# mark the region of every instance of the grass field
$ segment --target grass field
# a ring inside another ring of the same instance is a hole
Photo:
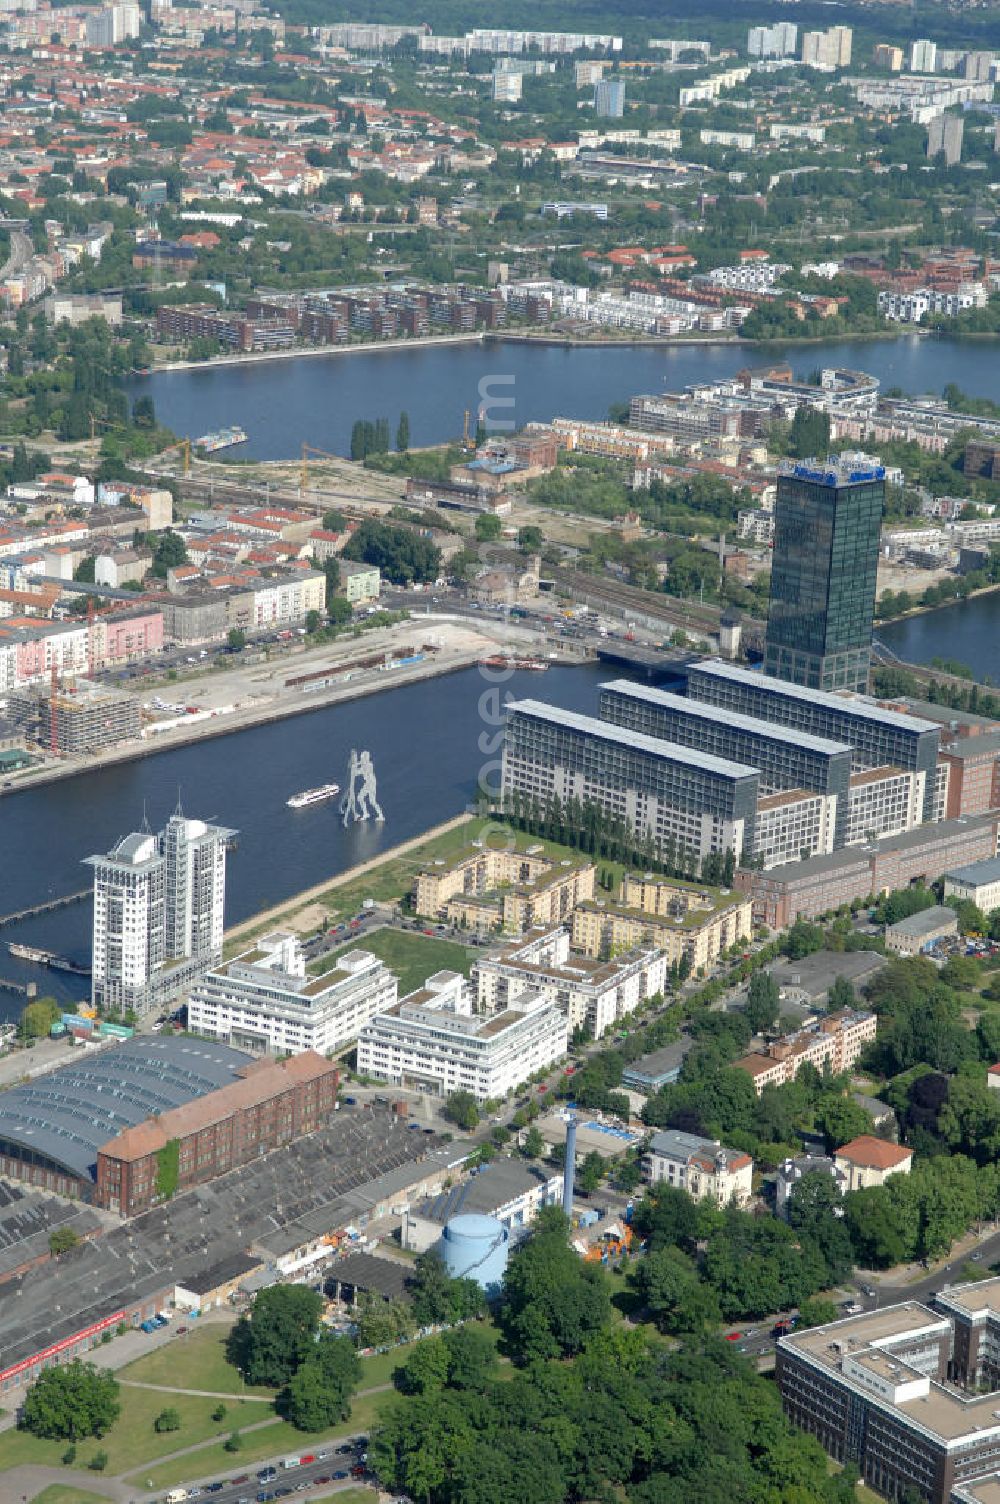
[[[399,995],[403,996],[421,986],[428,976],[439,970],[452,970],[467,976],[477,952],[456,942],[428,936],[418,932],[386,929],[379,930],[341,948],[338,955],[359,947],[379,957],[399,978]],[[323,958],[326,969],[330,968],[330,958]]]
[[[262,1420],[268,1414],[266,1405],[235,1399],[226,1402],[227,1415],[222,1422],[213,1422],[210,1415],[219,1402],[212,1399],[121,1387],[120,1393],[121,1414],[103,1440],[92,1438],[77,1444],[75,1467],[86,1467],[93,1456],[103,1450],[108,1456],[106,1472],[110,1475],[132,1470],[165,1455],[219,1436],[227,1436],[231,1430]],[[37,1438],[27,1432],[14,1429],[0,1434],[0,1476],[9,1468],[23,1464],[59,1465],[67,1443]],[[165,1408],[176,1409],[181,1419],[180,1430],[158,1434],[153,1428],[153,1420]]]
[[[245,1387],[237,1369],[228,1363],[225,1356],[225,1343],[230,1327],[214,1323],[206,1326],[195,1325],[189,1332],[128,1365],[118,1376],[122,1379],[181,1388],[219,1392],[239,1396],[244,1394],[272,1397],[273,1391],[263,1388]]]
[[[376,1491],[365,1487],[358,1487],[354,1488],[343,1488],[338,1492],[323,1496],[312,1504],[376,1504],[378,1496]]]
[[[226,1452],[221,1442],[209,1444],[173,1461],[149,1468],[143,1466],[141,1474],[128,1480],[138,1486],[150,1486],[156,1489],[173,1487],[195,1478],[224,1478],[246,1470],[247,1465],[265,1458],[309,1450],[326,1441],[336,1441],[369,1429],[377,1417],[381,1405],[393,1401],[394,1390],[375,1395],[361,1395],[355,1399],[350,1420],[331,1430],[320,1434],[305,1433],[278,1419],[265,1426],[244,1435],[242,1448],[235,1454]],[[235,1427],[231,1425],[222,1427],[224,1436]],[[259,1412],[264,1407],[246,1406]],[[175,1449],[184,1445],[182,1440]]]
[[[93,1493],[71,1485],[51,1485],[34,1498],[33,1504],[107,1504],[107,1496]],[[344,1504],[345,1495],[339,1495],[337,1504]]]

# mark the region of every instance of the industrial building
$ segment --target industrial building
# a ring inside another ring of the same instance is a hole
[[[64,687],[53,687],[43,682],[24,685],[9,695],[6,714],[22,729],[25,739],[59,756],[82,756],[138,739],[141,733],[140,704],[136,696],[82,679]]]
[[[0,1094],[0,1174],[47,1190],[88,1200],[95,1199],[99,1150],[122,1131],[230,1085],[251,1062],[249,1056],[223,1045],[164,1035],[141,1036],[105,1048]]]
[[[92,856],[84,862],[94,870],[92,1003],[106,1012],[143,1014],[180,995],[205,968],[218,962],[222,953],[226,852],[237,832],[185,817],[179,805],[162,831],[155,835],[148,827],[124,837],[106,856]]]
[[[1000,858],[995,858],[951,870],[944,876],[944,898],[953,897],[974,903],[984,914],[989,915],[1000,906]]]
[[[689,664],[686,691],[691,699],[851,746],[854,772],[891,767],[922,775],[923,820],[934,820],[935,779],[941,726],[931,720],[889,709],[864,698],[829,693],[813,688],[806,688],[714,659]]]
[[[855,1462],[865,1483],[887,1498],[897,1499],[909,1489],[931,1504],[996,1504],[1000,1427],[996,1387],[1000,1373],[995,1356],[1000,1338],[1000,1279],[941,1289],[934,1299],[934,1309],[912,1301],[783,1336],[777,1341],[777,1380],[786,1413],[796,1425],[814,1435],[837,1463]]]
[[[994,812],[930,824],[862,847],[855,847],[760,872],[737,871],[735,885],[752,898],[754,921],[776,929],[786,928],[798,917],[813,918],[849,904],[919,882],[933,883],[949,868],[996,857],[1000,828],[1000,813]]]
[[[754,767],[674,744],[533,700],[510,702],[502,761],[502,798],[507,806],[544,806],[553,799],[595,804],[608,816],[627,822],[639,840],[650,839],[659,851],[670,848],[696,862],[713,853],[753,851],[759,775]]]
[[[717,1141],[669,1128],[652,1136],[643,1166],[644,1179],[652,1185],[664,1184],[670,1187],[687,1191],[694,1200],[710,1199],[720,1206],[746,1204],[751,1197],[753,1162],[751,1156],[743,1151],[726,1148]]]
[[[394,1008],[371,1019],[363,1028],[358,1040],[357,1072],[399,1086],[411,1086],[443,1095],[459,1090],[468,1091],[480,1101],[502,1098],[539,1070],[550,1066],[567,1052],[568,1022],[558,1007],[546,997],[526,990],[502,1010],[491,1013],[473,1013],[471,993],[460,975],[443,970],[427,979],[423,987],[403,998]]]
[[[108,1209],[129,1217],[184,1189],[221,1175],[322,1126],[334,1110],[339,1076],[336,1066],[310,1051],[282,1060],[267,1059],[250,1062],[239,1069],[238,1078],[214,1091],[161,1112],[123,1130],[98,1150],[94,1201]]]
[[[475,1174],[439,1193],[405,1209],[402,1216],[401,1241],[404,1248],[419,1254],[436,1247],[441,1240],[445,1225],[456,1216],[472,1214],[490,1216],[515,1236],[528,1227],[542,1206],[560,1204],[563,1196],[563,1174],[510,1159],[498,1159],[483,1167]]]
[[[554,1001],[566,1019],[571,1034],[583,1028],[596,1040],[615,1028],[646,1000],[665,991],[668,960],[658,948],[632,949],[605,960],[571,952],[569,931],[561,926],[534,928],[500,951],[477,960],[472,973],[479,1008],[489,1014],[505,1010],[526,994]]]
[[[376,957],[360,949],[337,956],[331,969],[316,976],[308,976],[300,941],[291,933],[275,932],[261,938],[251,949],[208,969],[196,982],[188,1000],[188,1027],[193,1033],[215,1038],[252,1052],[297,1054],[309,1049],[325,1055],[356,1039],[363,1025],[374,1015],[392,1007],[397,1001],[397,977]]]
[[[958,931],[958,917],[955,909],[947,906],[933,905],[885,927],[885,939],[886,951],[905,956],[915,955],[932,948],[938,940],[956,935]]]

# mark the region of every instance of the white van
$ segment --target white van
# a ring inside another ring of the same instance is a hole
[[[300,1456],[295,1456],[288,1457],[283,1460],[282,1467],[287,1470],[299,1467],[301,1464]]]
[[[188,1493],[186,1488],[177,1488],[170,1491],[165,1498],[165,1504],[183,1504],[188,1498]]]

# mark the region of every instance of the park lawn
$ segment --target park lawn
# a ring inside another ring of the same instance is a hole
[[[337,958],[352,949],[360,948],[380,958],[399,979],[399,995],[403,996],[421,987],[429,976],[440,970],[456,971],[467,977],[476,952],[454,941],[428,936],[418,932],[386,929],[376,931],[359,940],[350,941],[334,954]],[[334,962],[331,957],[323,959],[328,970]]]
[[[225,1345],[230,1327],[214,1323],[206,1326],[196,1326],[184,1335],[136,1360],[120,1371],[119,1378],[150,1384],[160,1384],[173,1388],[213,1391],[239,1396],[243,1393],[273,1398],[274,1391],[261,1387],[245,1387],[238,1370],[225,1359]],[[170,1403],[169,1396],[165,1396],[163,1404]]]
[[[108,1495],[98,1495],[71,1485],[50,1485],[34,1498],[33,1504],[107,1504]],[[343,1495],[339,1503],[343,1504]]]
[[[249,1464],[265,1459],[313,1450],[327,1441],[336,1442],[368,1430],[379,1416],[381,1406],[394,1399],[395,1391],[388,1391],[375,1395],[360,1395],[353,1401],[351,1418],[327,1432],[316,1434],[304,1432],[279,1419],[243,1435],[243,1445],[237,1453],[227,1453],[221,1441],[206,1445],[186,1455],[152,1468],[143,1467],[141,1475],[128,1480],[136,1486],[149,1486],[156,1489],[173,1487],[193,1479],[230,1477],[246,1470]],[[236,1427],[223,1425],[222,1431],[225,1436]]]
[[[213,1422],[210,1414],[219,1402],[209,1398],[167,1394],[156,1391],[127,1388],[120,1388],[121,1413],[114,1425],[103,1439],[90,1438],[77,1444],[75,1467],[86,1467],[93,1456],[103,1450],[108,1455],[107,1474],[112,1475],[144,1466],[148,1461],[219,1436],[226,1436],[233,1429],[264,1419],[268,1411],[263,1404],[236,1400],[226,1402],[227,1414],[222,1422]],[[0,1477],[6,1469],[25,1464],[59,1465],[67,1446],[66,1442],[40,1439],[27,1432],[14,1429],[0,1434]],[[153,1420],[165,1408],[177,1409],[181,1421],[180,1430],[158,1434],[153,1428]]]
[[[361,1358],[362,1371],[357,1393],[359,1398],[374,1389],[392,1382],[392,1377],[396,1368],[403,1365],[418,1344],[414,1341],[397,1347],[388,1352]],[[487,1321],[470,1322],[490,1337],[495,1347],[500,1344],[501,1336],[499,1329]]]
[[[313,1504],[376,1504],[378,1496],[377,1491],[366,1487],[343,1487],[338,1491],[327,1495],[313,1502]]]

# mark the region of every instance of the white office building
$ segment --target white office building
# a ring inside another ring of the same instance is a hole
[[[561,926],[535,928],[499,952],[478,960],[472,975],[479,1008],[489,1013],[502,1012],[527,994],[543,997],[557,1004],[571,1032],[585,1027],[595,1040],[617,1026],[647,999],[665,990],[668,957],[661,949],[640,948],[606,961],[570,952],[570,933]]]
[[[501,1012],[473,1013],[471,992],[460,975],[443,970],[427,979],[424,987],[408,995],[388,1011],[370,1019],[359,1035],[357,1063],[358,1073],[398,1086],[412,1087],[446,1096],[458,1090],[469,1091],[478,1101],[503,1098],[539,1070],[546,1069],[567,1052],[568,1022],[553,1001],[533,993],[524,993]]]
[[[325,1056],[357,1038],[364,1025],[376,1014],[392,1008],[397,1000],[397,979],[378,957],[359,949],[338,957],[331,969],[316,976],[308,976],[299,939],[290,933],[276,932],[262,938],[253,948],[207,971],[195,985],[188,1002],[188,1025],[192,1031],[252,1052],[297,1054],[309,1049]]]
[[[185,817],[179,806],[158,835],[146,828],[123,838],[109,853],[85,859],[94,872],[92,1002],[110,1012],[143,1014],[179,995],[204,969],[220,960],[223,941],[226,851],[236,832]]]

